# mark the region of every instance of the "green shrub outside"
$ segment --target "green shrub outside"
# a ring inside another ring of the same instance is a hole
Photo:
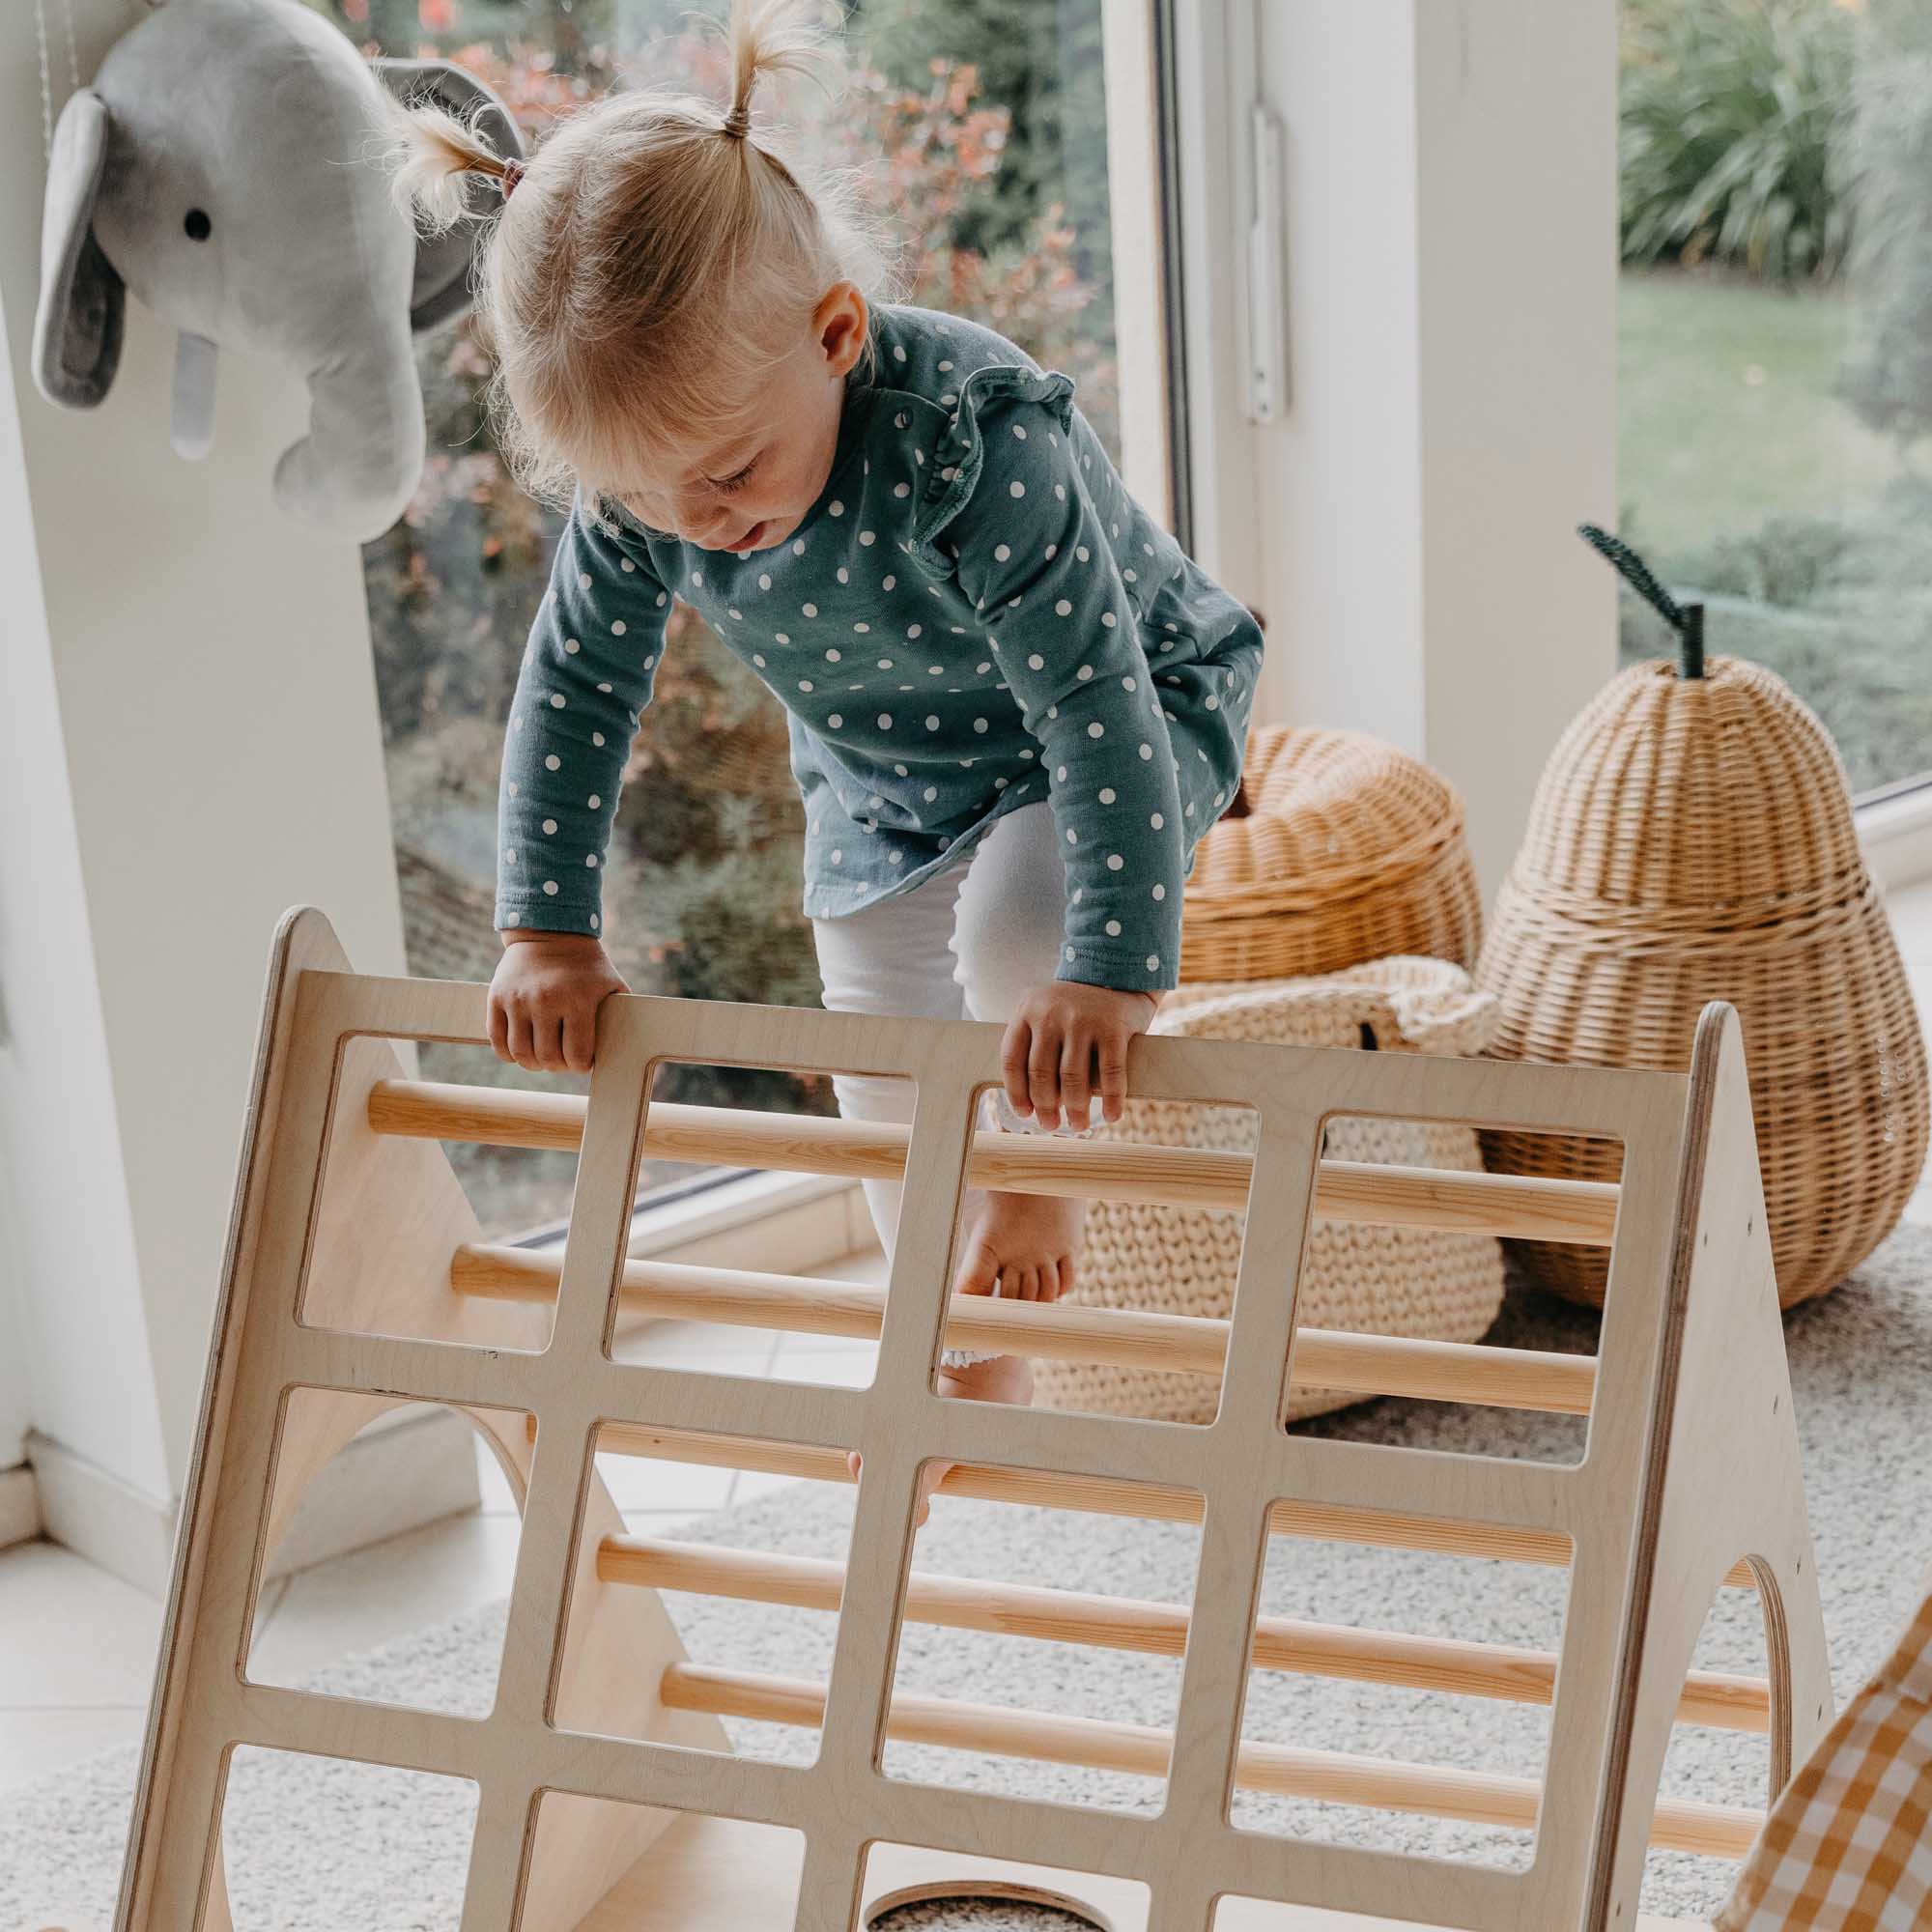
[[[1854,796],[1878,789],[1932,764],[1932,481],[1903,475],[1884,491],[1868,514],[1850,524],[1831,517],[1779,516],[1748,533],[1724,537],[1668,559],[1660,573],[1676,598],[1706,603],[1706,650],[1749,658],[1782,676],[1813,709],[1837,744]],[[1647,605],[1628,594],[1620,602],[1622,662],[1676,653],[1674,634]],[[1637,518],[1624,521],[1626,536],[1644,548]]]
[[[1634,264],[1724,262],[1776,281],[1834,272],[1850,242],[1850,205],[1840,188],[1856,46],[1856,16],[1828,0],[1626,0],[1620,99],[1620,193],[1623,257]]]

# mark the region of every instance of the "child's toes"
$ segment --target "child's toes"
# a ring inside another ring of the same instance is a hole
[[[1000,1265],[997,1257],[980,1241],[976,1239],[969,1243],[964,1257],[956,1272],[952,1286],[953,1293],[992,1295],[999,1292]]]

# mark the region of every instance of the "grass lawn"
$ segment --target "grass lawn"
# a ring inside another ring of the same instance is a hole
[[[1661,560],[1702,547],[1716,537],[1747,533],[1775,515],[1834,516],[1865,503],[1901,468],[1892,442],[1868,433],[1833,392],[1848,340],[1851,307],[1841,295],[1807,291],[1786,293],[1749,282],[1671,271],[1623,273],[1619,298],[1619,499],[1627,536]]]
[[[1890,440],[1868,433],[1835,393],[1853,312],[1842,295],[1811,291],[1791,294],[1736,279],[1665,271],[1622,275],[1619,301],[1619,497],[1621,528],[1675,589],[1706,600],[1708,647],[1747,657],[1781,674],[1817,712],[1840,748],[1855,795],[1932,769],[1932,487],[1908,473]],[[1624,657],[1675,653],[1663,625],[1625,599]]]

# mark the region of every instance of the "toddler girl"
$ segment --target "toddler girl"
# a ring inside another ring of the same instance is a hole
[[[1257,623],[1132,499],[1072,397],[1073,385],[985,327],[874,298],[871,254],[836,193],[808,178],[750,118],[757,77],[819,52],[785,0],[739,1],[730,28],[735,86],[728,109],[665,93],[621,94],[573,116],[522,166],[435,110],[418,110],[399,184],[438,220],[453,215],[467,170],[497,176],[505,200],[477,274],[507,454],[525,488],[569,511],[519,676],[500,782],[497,923],[506,946],[488,1001],[497,1052],[528,1068],[588,1068],[599,1003],[623,985],[602,949],[601,869],[627,753],[651,692],[671,597],[685,598],[783,704],[806,820],[804,894],[828,1009],[1004,1021],[1002,1125],[1085,1130],[1094,1103],[1119,1118],[1126,1045],[1178,977],[1182,886],[1198,838],[1235,795],[1263,643]],[[1072,1286],[1082,1208],[1074,1201],[971,1193],[954,1289],[1050,1300]],[[945,1391],[1025,1403],[1032,1379],[1022,1359],[946,1351]],[[908,1083],[837,1076],[841,1113],[871,1121],[909,1119]],[[897,1187],[867,1182],[869,1205],[888,1253],[895,1232]]]

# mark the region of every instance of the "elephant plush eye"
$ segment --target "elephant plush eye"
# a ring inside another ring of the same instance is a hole
[[[202,209],[196,208],[188,211],[185,220],[185,230],[189,238],[198,242],[207,240],[212,232],[212,223],[208,214]]]

